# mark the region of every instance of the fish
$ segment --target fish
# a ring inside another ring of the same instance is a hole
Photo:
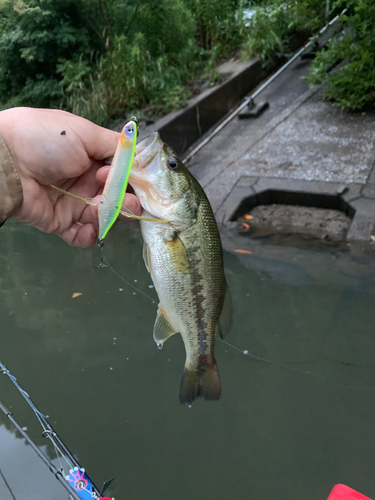
[[[207,400],[219,400],[221,393],[221,382],[214,353],[215,337],[217,333],[222,337],[229,331],[232,321],[232,301],[224,272],[222,247],[219,232],[211,206],[203,189],[172,148],[161,140],[159,133],[155,132],[148,138],[138,144],[129,179],[130,184],[143,207],[143,216],[170,221],[166,223],[140,221],[144,243],[143,254],[146,267],[150,274],[159,299],[157,315],[153,329],[153,337],[158,347],[162,348],[165,341],[179,331],[183,340],[186,352],[186,360],[179,395],[180,403],[189,407],[197,397],[201,397]]]

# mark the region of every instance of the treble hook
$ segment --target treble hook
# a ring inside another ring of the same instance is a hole
[[[104,241],[102,239],[98,239],[98,242],[97,242],[99,249],[100,252],[99,257],[99,262],[98,266],[94,266],[94,267],[99,268],[106,268],[110,267],[109,265],[105,264],[104,259],[104,253],[103,249],[104,245]]]

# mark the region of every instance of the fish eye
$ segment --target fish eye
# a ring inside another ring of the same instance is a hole
[[[178,165],[177,161],[176,160],[172,158],[173,159],[169,159],[168,164],[169,168],[172,170],[173,170],[177,169]]]

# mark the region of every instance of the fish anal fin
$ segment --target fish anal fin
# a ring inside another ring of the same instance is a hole
[[[154,326],[153,333],[153,337],[157,345],[161,348],[166,340],[176,333],[178,333],[176,329],[174,328],[167,315],[164,308],[159,305],[157,315]]]
[[[187,366],[186,365],[184,371],[180,389],[180,403],[185,406],[190,406],[196,398],[201,397],[207,400],[219,400],[221,393],[221,385],[220,378],[215,358],[213,356],[201,355],[199,358],[199,364],[197,369]]]
[[[173,239],[165,241],[169,257],[174,267],[179,271],[184,274],[190,274],[190,262],[188,254],[185,245],[176,232],[174,235]]]
[[[149,246],[145,243],[144,242],[143,249],[143,256],[144,262],[147,270],[151,275],[151,258]]]
[[[218,321],[216,327],[216,332],[222,339],[227,336],[230,330],[232,324],[233,318],[233,305],[230,291],[228,285],[226,285],[226,289],[224,299],[222,310]]]

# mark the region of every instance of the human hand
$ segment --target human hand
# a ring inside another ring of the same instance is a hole
[[[69,244],[83,248],[93,246],[97,240],[98,228],[97,206],[90,205],[62,194],[51,188],[50,183],[84,198],[89,198],[98,204],[110,166],[104,166],[104,159],[114,155],[117,145],[119,134],[113,131],[98,126],[78,116],[59,110],[27,108],[13,108],[0,113],[0,131],[10,150],[20,176],[23,190],[23,204],[12,217],[25,224],[34,226],[44,232],[57,234]],[[127,192],[123,202],[123,210],[141,216],[141,207],[137,197]],[[120,216],[121,220],[129,221],[133,219]]]

